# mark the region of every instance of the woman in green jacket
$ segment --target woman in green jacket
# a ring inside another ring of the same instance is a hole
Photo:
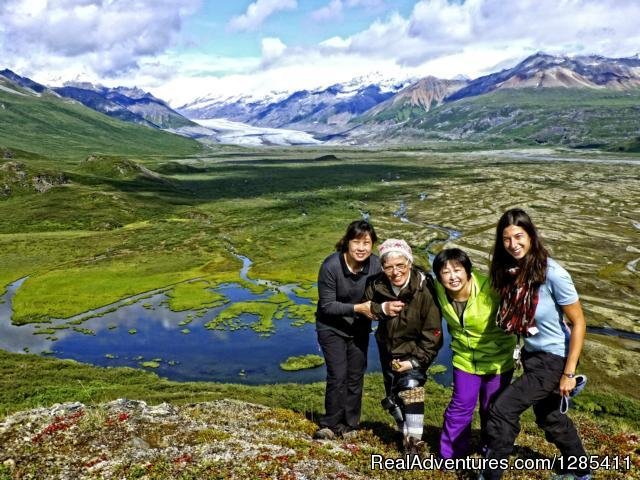
[[[472,269],[471,261],[465,252],[457,248],[442,250],[434,259],[433,268],[436,278],[436,296],[443,316],[446,320],[451,339],[453,374],[453,394],[445,413],[440,442],[440,453],[443,458],[459,458],[467,456],[471,452],[470,442],[471,424],[476,403],[480,400],[481,438],[483,450],[486,445],[486,425],[489,408],[493,400],[509,385],[513,372],[513,352],[516,341],[515,336],[506,334],[495,322],[499,301],[498,295],[491,287],[488,277]]]

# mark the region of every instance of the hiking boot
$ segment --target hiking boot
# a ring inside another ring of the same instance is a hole
[[[589,480],[593,479],[591,474],[586,474],[582,476],[579,476],[572,473],[568,473],[564,474],[554,474],[548,479],[551,480]]]
[[[322,440],[333,440],[336,438],[336,434],[330,428],[326,427],[322,428],[321,428],[314,433],[313,438],[313,439]]]
[[[405,436],[403,440],[403,446],[405,454],[414,455],[419,455],[424,450],[425,442],[415,437],[409,436]]]

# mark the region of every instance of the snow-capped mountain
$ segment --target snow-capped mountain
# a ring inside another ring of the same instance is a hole
[[[3,69],[5,70],[0,71],[0,77],[4,77],[6,79],[10,82],[16,84],[33,92],[37,94],[40,94],[46,91],[50,92],[49,88],[44,85],[38,83],[26,77],[21,76],[12,71],[8,69]]]
[[[184,126],[193,125],[193,123],[169,107],[167,103],[140,89],[123,87],[111,88],[84,82],[72,82],[53,89],[59,95],[76,100],[88,107],[124,121],[141,124],[153,128],[176,128]]]
[[[428,76],[406,87],[390,98],[368,110],[362,120],[372,118],[376,119],[398,117],[406,117],[409,111],[416,111],[424,114],[442,103],[446,97],[465,86],[468,82],[465,80],[443,80],[432,76]]]
[[[177,109],[189,118],[196,119],[223,118],[262,127],[297,129],[315,133],[333,132],[342,129],[350,120],[391,97],[397,92],[415,81],[415,79],[404,79],[400,80],[384,78],[379,72],[374,74],[353,79],[347,82],[314,89],[291,92],[273,92],[261,97],[253,95],[224,98],[215,97],[198,99]]]
[[[608,58],[600,56],[578,56],[574,57],[560,56],[554,56],[542,53],[537,53],[527,58],[512,68],[475,79],[466,86],[446,98],[445,101],[452,101],[467,97],[485,94],[498,89],[515,88],[551,88],[555,87],[574,88],[603,88],[615,90],[626,90],[640,87],[640,60],[638,56],[626,58]]]

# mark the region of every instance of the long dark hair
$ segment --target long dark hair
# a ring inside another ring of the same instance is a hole
[[[544,246],[536,228],[528,214],[520,208],[514,208],[505,212],[501,217],[496,228],[495,244],[493,248],[490,268],[491,284],[499,291],[514,281],[520,285],[530,282],[534,284],[543,284],[546,278],[548,251]],[[518,226],[525,230],[530,238],[531,246],[529,252],[519,261],[513,258],[504,247],[503,237],[504,229],[510,226]],[[513,267],[519,267],[519,273],[514,277],[506,271]]]
[[[348,245],[350,240],[363,237],[368,234],[371,238],[372,244],[375,244],[377,240],[377,236],[373,227],[370,223],[364,220],[356,220],[349,224],[343,237],[337,242],[335,247],[337,251],[344,253],[348,251],[349,246]]]

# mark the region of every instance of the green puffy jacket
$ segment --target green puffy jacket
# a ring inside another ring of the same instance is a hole
[[[499,305],[499,295],[492,289],[488,277],[476,271],[472,271],[472,282],[471,293],[464,311],[462,324],[447,296],[445,288],[440,282],[435,282],[436,286],[437,301],[440,305],[442,314],[447,323],[449,332],[451,336],[451,346],[453,353],[452,363],[454,367],[466,372],[479,375],[501,373],[514,368],[513,353],[516,341],[516,336],[507,334],[495,324],[496,313]]]

